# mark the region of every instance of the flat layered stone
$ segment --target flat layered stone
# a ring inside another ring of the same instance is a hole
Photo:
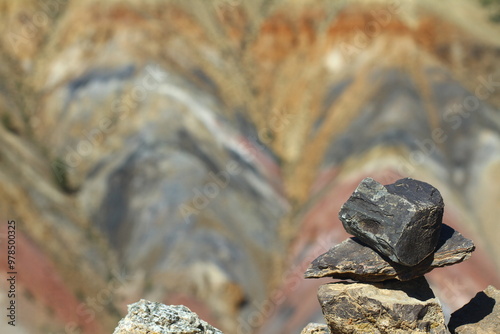
[[[449,326],[450,331],[455,334],[475,334],[500,333],[500,291],[492,286],[488,286],[484,291],[480,292],[468,303],[451,315]]]
[[[365,283],[341,282],[331,283],[320,286],[318,293],[318,297],[326,321],[331,333],[340,334],[365,333],[392,334],[423,333],[448,334],[443,313],[439,303],[433,293],[424,277],[407,282],[393,281],[378,283]]]
[[[325,253],[321,255],[313,261],[305,273],[305,278],[313,278],[330,277],[343,279],[347,278],[360,281],[375,282],[392,279],[396,279],[402,281],[407,281],[416,278],[425,274],[436,268],[450,265],[464,261],[470,257],[475,248],[474,244],[471,240],[464,237],[457,231],[447,225],[443,224],[438,244],[438,248],[436,252],[414,267],[403,266],[392,261],[368,247],[355,238],[350,238],[335,246]]]
[[[392,184],[385,186],[370,178],[366,178],[360,184],[340,210],[339,217],[346,231],[357,237],[366,244],[397,263],[408,266],[417,265],[435,251],[439,238],[444,207],[443,200],[438,190],[429,184],[409,178],[402,179]]]

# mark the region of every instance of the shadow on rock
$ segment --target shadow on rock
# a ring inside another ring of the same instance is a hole
[[[496,303],[495,299],[489,296],[483,291],[478,293],[477,293],[475,297],[467,304],[452,314],[449,324],[449,328],[452,333],[456,333],[457,328],[466,325],[470,325],[479,323],[483,321],[488,315],[492,314]]]

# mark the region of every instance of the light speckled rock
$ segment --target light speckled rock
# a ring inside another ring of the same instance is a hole
[[[329,334],[328,326],[325,324],[313,323],[309,323],[301,332],[301,334]]]
[[[422,277],[409,282],[389,281],[382,283],[359,283],[341,282],[322,285],[319,289],[318,296],[325,318],[331,332],[337,334],[369,333],[380,334],[427,333],[444,334],[449,333],[446,328],[444,316],[440,306],[425,278]]]
[[[451,316],[449,327],[452,333],[461,334],[479,334],[500,333],[500,291],[492,286],[488,286],[484,291],[480,292],[467,304],[460,309],[454,312]]]
[[[166,305],[141,299],[139,302],[129,305],[129,310],[127,316],[120,321],[113,334],[149,334],[153,333],[158,334],[222,334],[222,332],[202,320],[185,306],[181,305]]]

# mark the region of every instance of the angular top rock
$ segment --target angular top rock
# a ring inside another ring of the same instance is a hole
[[[347,232],[357,237],[364,243],[397,263],[407,266],[415,266],[435,251],[439,238],[444,207],[443,200],[438,190],[429,184],[409,178],[399,180],[393,184],[385,186],[370,178],[366,178],[360,184],[340,210],[339,217]]]

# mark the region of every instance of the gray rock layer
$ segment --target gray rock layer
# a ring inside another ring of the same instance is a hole
[[[446,327],[443,311],[424,277],[407,282],[391,281],[380,283],[359,283],[341,282],[322,285],[319,289],[318,296],[326,321],[331,332],[337,334],[370,333],[378,334],[429,333],[449,333]]]
[[[397,279],[403,281],[407,281],[421,276],[435,268],[451,265],[464,261],[470,257],[475,248],[474,243],[449,226],[443,224],[438,245],[437,251],[416,266],[412,267],[403,266],[393,262],[382,256],[371,248],[364,245],[355,238],[348,239],[333,247],[327,252],[321,255],[313,261],[305,273],[305,278],[319,278],[323,277],[344,278],[348,278],[361,281],[369,281],[373,282],[391,279]]]
[[[352,234],[371,247],[388,257],[393,261],[402,265],[410,266],[417,265],[435,251],[439,237],[444,207],[443,200],[438,190],[429,184],[409,178],[402,179],[392,184],[385,186],[370,178],[366,178],[360,184],[339,212],[339,217],[348,233]]]
[[[455,334],[475,334],[500,333],[500,291],[492,286],[488,286],[488,288],[483,291],[478,293],[470,302],[452,314],[449,324],[450,331]]]
[[[182,305],[166,305],[141,299],[139,302],[129,305],[127,316],[120,321],[113,334],[205,334],[222,334],[222,332],[202,320],[194,313],[186,307]]]

